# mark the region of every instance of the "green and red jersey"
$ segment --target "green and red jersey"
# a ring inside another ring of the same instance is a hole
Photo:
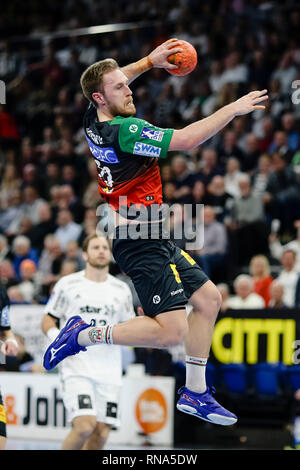
[[[123,196],[127,197],[127,206],[148,206],[154,203],[163,204],[162,187],[158,159],[166,158],[169,146],[174,130],[156,127],[144,120],[133,117],[126,117],[117,116],[111,121],[98,122],[97,113],[94,106],[90,105],[87,110],[84,119],[85,136],[98,169],[99,192],[115,211],[120,211],[119,198]]]

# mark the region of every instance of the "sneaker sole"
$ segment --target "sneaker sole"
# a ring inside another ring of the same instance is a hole
[[[203,416],[199,415],[196,409],[190,406],[177,404],[176,407],[178,410],[188,414],[190,414],[198,418],[211,423],[226,426],[232,425],[236,423],[237,422],[237,418],[223,416],[216,414],[212,413],[208,415],[209,419],[203,417]]]

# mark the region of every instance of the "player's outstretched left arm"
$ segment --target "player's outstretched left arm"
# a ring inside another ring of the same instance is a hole
[[[170,55],[182,51],[182,47],[179,47],[180,42],[176,38],[172,38],[155,48],[148,56],[143,58],[136,62],[130,64],[120,69],[127,76],[128,80],[128,84],[130,83],[140,75],[145,72],[149,70],[153,67],[172,69],[177,68],[177,66],[169,63],[167,59]]]
[[[234,117],[246,114],[259,109],[266,109],[262,102],[268,99],[267,90],[265,89],[260,91],[253,91],[245,95],[239,99],[221,108],[211,115],[199,121],[197,121],[181,129],[174,131],[169,147],[169,151],[182,150],[190,150],[198,146],[216,134],[228,124]]]

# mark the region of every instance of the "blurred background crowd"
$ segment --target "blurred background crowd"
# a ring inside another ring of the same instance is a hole
[[[7,286],[11,303],[46,303],[53,285],[61,276],[82,269],[81,245],[83,238],[95,230],[98,221],[96,210],[102,203],[97,186],[97,170],[83,134],[82,120],[87,104],[80,90],[79,79],[84,69],[93,62],[112,56],[123,66],[146,55],[158,45],[172,36],[190,41],[198,51],[198,64],[193,73],[185,77],[174,77],[163,69],[153,69],[140,77],[131,85],[138,116],[160,127],[181,128],[211,113],[253,89],[268,89],[269,98],[266,109],[235,118],[222,132],[192,152],[172,153],[160,164],[165,202],[170,205],[177,203],[179,208],[172,220],[173,228],[185,222],[184,204],[191,204],[195,223],[196,204],[204,204],[204,247],[191,253],[222,291],[224,308],[300,307],[300,105],[300,47],[299,43],[300,11],[296,2],[246,0],[199,2],[195,0],[166,1],[150,0],[115,0],[53,1],[45,3],[31,0],[23,4],[13,0],[6,4],[0,18],[0,78],[6,84],[6,103],[0,106],[0,281]],[[68,35],[64,30],[116,23],[136,22],[139,27],[111,33],[92,35]],[[112,274],[123,276],[116,265],[112,263]],[[185,246],[184,238],[176,242]]]

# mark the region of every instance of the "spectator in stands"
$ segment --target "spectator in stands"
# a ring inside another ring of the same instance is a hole
[[[229,157],[226,163],[226,170],[224,178],[225,182],[225,189],[227,193],[233,197],[236,197],[240,195],[239,184],[239,180],[240,178],[244,173],[240,171],[240,163],[238,159],[234,157]]]
[[[227,309],[227,300],[229,299],[230,295],[230,290],[228,284],[224,283],[220,283],[216,285],[220,293],[222,298],[221,311],[221,312],[225,312]]]
[[[82,229],[80,225],[74,222],[72,214],[69,209],[60,209],[58,213],[57,220],[57,228],[54,233],[55,236],[59,242],[63,251],[65,251],[68,241],[76,241],[79,239]]]
[[[299,207],[299,184],[297,180],[296,175],[292,169],[287,164],[284,157],[279,153],[277,152],[272,155],[272,162],[273,170],[269,177],[263,198],[267,214],[273,219],[277,218],[281,220],[285,230],[288,229],[293,219],[300,218]]]
[[[233,286],[234,286],[235,295],[230,297],[227,300],[227,309],[261,309],[265,307],[265,302],[263,298],[259,295],[254,292],[254,288],[253,281],[251,277],[247,275],[241,274],[235,278]]]
[[[291,162],[294,154],[294,150],[289,149],[287,133],[285,131],[281,130],[277,130],[274,134],[274,138],[268,150],[269,153],[273,153],[275,152],[280,154],[288,164]]]
[[[212,178],[210,183],[207,187],[207,192],[204,203],[208,205],[213,207],[216,217],[219,222],[223,222],[225,217],[227,216],[231,209],[233,202],[233,198],[230,194],[226,192],[225,187],[225,181],[223,175],[217,175]]]
[[[246,173],[239,178],[239,187],[241,196],[235,198],[232,207],[231,212],[225,221],[230,231],[231,240],[231,244],[235,250],[235,255],[237,258],[237,264],[241,266],[248,264],[252,256],[257,253],[268,254],[268,228],[264,220],[264,207],[261,198],[252,194],[251,179]]]
[[[88,176],[87,183],[85,184],[83,193],[82,197],[82,201],[84,208],[92,208],[96,209],[98,205],[102,202],[102,198],[100,195],[97,182],[98,176],[98,170],[96,165],[94,159],[90,158],[88,164]]]
[[[9,204],[9,201],[13,195],[15,190],[19,188],[21,183],[21,179],[17,174],[17,170],[15,165],[9,162],[5,167],[3,176],[1,181],[0,198],[0,209],[4,210],[8,208]]]
[[[270,267],[269,262],[266,256],[262,255],[256,255],[251,258],[249,268],[249,272],[252,278],[253,282],[253,290],[264,299],[266,307],[270,300],[270,286],[274,280],[270,273]]]
[[[292,249],[288,249],[283,252],[281,259],[281,266],[282,268],[280,273],[276,280],[280,282],[284,288],[284,292],[283,301],[289,308],[293,308],[297,305],[299,305],[300,288],[300,284],[299,279],[300,275],[296,268],[296,254]]]
[[[23,193],[24,202],[22,206],[23,217],[27,216],[32,220],[33,224],[35,224],[39,223],[38,209],[45,201],[44,199],[40,198],[39,194],[37,190],[34,186],[29,185],[24,188]]]
[[[46,167],[45,182],[44,180],[45,188],[45,197],[46,197],[48,201],[51,195],[51,191],[52,187],[61,185],[62,183],[62,179],[59,164],[55,161],[51,160],[47,163]]]
[[[284,288],[282,284],[276,279],[271,283],[270,288],[270,300],[268,306],[268,308],[278,309],[287,308],[287,306],[284,302],[283,300],[284,296]]]
[[[0,264],[0,282],[7,288],[13,285],[16,285],[19,281],[16,277],[16,276],[12,262],[8,259],[4,259]]]
[[[20,266],[23,260],[28,259],[32,260],[36,265],[38,262],[38,257],[37,250],[31,247],[31,243],[28,237],[22,235],[18,235],[18,236],[14,238],[12,245],[13,260],[13,265],[16,276],[19,280],[21,279]]]
[[[67,243],[65,253],[65,260],[63,261],[70,261],[74,263],[75,265],[76,271],[78,271],[84,269],[86,264],[82,256],[82,250],[81,250],[77,241],[71,241]]]
[[[199,180],[203,182],[206,187],[215,175],[222,175],[224,172],[218,164],[217,153],[215,149],[209,148],[205,148],[202,152],[200,161],[199,162],[199,170],[194,176],[195,181]]]
[[[169,181],[163,184],[163,193],[164,203],[170,205],[176,203],[176,197],[175,199],[176,191],[176,187],[175,183]]]
[[[77,270],[78,272],[78,267],[75,261],[69,260],[70,259],[66,259],[62,262],[59,274],[59,277],[62,277],[76,272]]]
[[[272,78],[279,79],[281,86],[282,92],[288,96],[291,90],[291,85],[293,81],[296,77],[297,72],[297,68],[293,62],[293,56],[291,50],[285,52],[280,61],[277,67],[272,74]]]
[[[197,217],[196,216],[196,211],[197,205],[206,203],[206,189],[204,183],[199,180],[194,182],[192,189],[192,208],[193,218]]]
[[[300,274],[300,220],[294,221],[294,226],[297,230],[297,235],[295,239],[283,245],[281,242],[279,237],[277,233],[271,233],[269,236],[269,243],[270,253],[274,259],[280,260],[284,251],[289,250],[293,250],[296,254],[296,259],[295,268]]]
[[[264,154],[259,157],[257,167],[251,177],[252,189],[253,194],[259,196],[263,197],[266,190],[266,186],[267,186],[272,169],[272,160],[270,156],[266,154]]]
[[[193,252],[193,256],[198,262],[209,277],[217,270],[221,267],[224,262],[227,249],[227,235],[225,226],[216,220],[216,216],[212,207],[207,205],[204,208],[204,230],[203,237],[204,245],[201,250]],[[197,226],[196,230],[203,229]]]
[[[8,237],[16,235],[18,230],[18,225],[23,217],[22,204],[22,194],[20,189],[15,189],[12,193],[8,201],[8,206],[5,211],[0,211],[0,230]]]
[[[82,241],[84,240],[86,236],[91,235],[89,234],[94,233],[97,228],[97,226],[99,222],[99,218],[96,213],[97,212],[93,209],[87,209],[85,213],[84,220],[82,224],[81,223],[82,230],[81,234],[78,240],[79,245],[81,246]]]
[[[299,132],[298,130],[297,132],[295,115],[291,112],[287,112],[282,115],[281,120],[281,124],[282,128],[286,135],[287,141],[287,146],[290,150],[295,151],[299,149],[300,143],[300,139]]]
[[[7,237],[3,235],[0,235],[0,263],[8,256],[10,252],[10,248],[9,246]]]
[[[218,152],[219,158],[218,163],[225,166],[229,158],[236,158],[242,166],[243,154],[242,150],[238,147],[237,136],[236,132],[230,129],[224,131],[224,137],[223,141],[221,145],[219,145]]]
[[[27,233],[27,237],[30,239],[32,247],[38,251],[38,254],[40,254],[43,248],[44,239],[46,235],[55,231],[56,225],[53,219],[50,204],[47,202],[45,202],[38,207],[38,215],[39,223],[35,224]]]
[[[60,197],[59,206],[62,210],[62,208],[68,208],[71,212],[75,223],[81,224],[83,220],[85,211],[85,207],[80,201],[78,197],[76,196],[72,185],[68,184],[63,184],[60,188]]]
[[[68,165],[63,165],[62,170],[62,181],[63,185],[67,185],[72,187],[74,194],[79,195],[81,191],[80,184],[80,180],[77,175],[75,168],[70,164],[66,164]]]
[[[242,170],[249,173],[249,172],[253,173],[257,166],[259,157],[261,153],[259,147],[259,140],[255,134],[253,133],[249,133],[246,135],[245,144],[245,150],[243,155],[243,159],[241,164],[242,166]]]
[[[259,140],[259,148],[262,153],[267,153],[270,146],[273,140],[274,123],[273,119],[269,116],[265,116],[262,120],[261,126],[261,130],[259,132],[258,128],[255,133],[257,136]]]
[[[8,288],[8,295],[12,303],[13,302],[17,302],[32,303],[35,295],[36,289],[34,277],[36,272],[36,265],[31,259],[26,259],[21,262],[20,267],[20,283],[12,287]]]
[[[189,202],[190,198],[189,197],[191,193],[191,189],[194,181],[194,176],[189,169],[186,157],[182,154],[177,154],[172,158],[171,165],[172,171],[174,175],[174,181],[176,186],[176,190],[175,197],[177,202],[182,203]]]

